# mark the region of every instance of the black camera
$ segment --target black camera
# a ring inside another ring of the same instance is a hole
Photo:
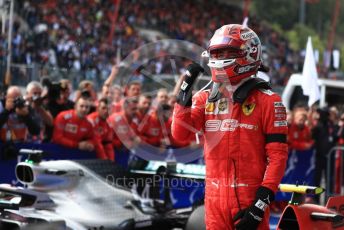
[[[81,91],[81,97],[87,98],[91,98],[91,93],[86,89],[85,89]]]
[[[52,100],[55,100],[59,98],[62,90],[63,89],[60,82],[51,82],[49,79],[45,78],[42,82],[43,86],[46,86],[48,89],[47,97]]]
[[[25,98],[24,100],[22,97],[17,97],[16,99],[15,97],[14,104],[14,108],[23,108],[26,104]]]
[[[32,101],[37,105],[38,105],[42,104],[43,100],[43,98],[39,96],[35,95],[32,96]]]

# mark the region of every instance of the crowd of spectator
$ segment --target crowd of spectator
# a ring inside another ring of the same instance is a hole
[[[145,1],[129,0],[121,3],[112,36],[112,23],[118,6],[112,1],[79,0],[75,1],[66,0],[52,1],[26,1],[18,3],[17,11],[19,16],[28,24],[28,30],[22,30],[20,23],[16,22],[14,27],[13,46],[13,62],[27,64],[38,63],[44,66],[64,68],[71,72],[80,71],[83,79],[94,81],[104,81],[110,72],[116,58],[123,59],[134,50],[149,42],[146,38],[139,34],[140,27],[161,31],[170,38],[184,40],[194,43],[202,47],[206,47],[210,37],[220,25],[232,23],[243,23],[242,10],[238,7],[214,1],[195,0],[187,1],[178,0],[174,1]],[[254,16],[249,19],[249,26],[253,28],[262,40],[264,47],[264,63],[271,68],[270,75],[272,84],[279,86],[285,85],[291,73],[299,71],[302,64],[302,59],[297,52],[293,52],[288,46],[287,41],[267,25],[258,21]],[[146,64],[151,73],[155,74],[166,73],[180,74],[184,63],[183,59],[175,58],[178,67],[175,71],[168,58],[153,58]],[[171,47],[163,47],[157,45],[155,53],[165,53]],[[3,49],[2,55],[6,55],[6,39],[2,38],[1,42]]]
[[[175,97],[164,88],[159,89],[156,95],[144,94],[141,89],[142,83],[133,81],[123,89],[113,83],[118,73],[118,68],[114,66],[109,76],[104,83],[101,94],[97,94],[91,81],[85,80],[80,82],[78,90],[72,94],[70,82],[64,79],[55,84],[44,80],[45,88],[40,82],[32,81],[27,85],[25,95],[22,95],[19,86],[10,86],[0,105],[0,141],[4,143],[20,143],[25,142],[38,143],[51,142],[67,147],[96,153],[95,157],[115,161],[115,152],[127,152],[141,146],[154,146],[158,152],[162,152],[169,148],[195,147],[196,139],[179,142],[174,139],[171,134],[172,112],[175,101]]]
[[[305,151],[315,150],[314,167],[314,186],[321,186],[321,180],[324,174],[325,176],[325,183],[329,183],[331,192],[340,193],[341,183],[339,178],[343,176],[340,164],[342,156],[341,151],[337,151],[330,156],[328,155],[333,147],[338,146],[343,146],[344,142],[344,113],[340,114],[338,110],[335,106],[328,108],[312,108],[310,109],[305,106],[300,105],[296,105],[292,111],[288,115],[289,131],[288,140],[290,152],[297,151],[298,154],[302,154]],[[319,202],[319,196],[314,198]],[[330,160],[330,169],[327,165]],[[332,175],[328,178],[326,175]]]

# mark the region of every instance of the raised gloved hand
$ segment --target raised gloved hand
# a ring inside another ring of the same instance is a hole
[[[256,193],[256,198],[251,205],[245,209],[239,211],[233,218],[234,222],[239,221],[237,224],[235,224],[236,229],[241,230],[250,230],[257,229],[258,226],[262,220],[264,216],[264,213],[269,204],[274,200],[274,193],[269,189],[265,187],[261,186],[262,187],[259,187]]]
[[[197,63],[193,63],[189,65],[188,64],[185,76],[185,78],[181,86],[177,99],[177,103],[184,106],[189,107],[192,105],[192,86],[199,74],[204,72],[204,68],[198,64]]]

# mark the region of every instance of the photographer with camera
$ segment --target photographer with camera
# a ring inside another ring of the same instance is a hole
[[[83,96],[78,98],[75,104],[75,108],[73,109],[61,112],[54,120],[54,128],[52,142],[67,147],[91,152],[96,150],[97,156],[101,156],[104,154],[101,149],[100,143],[93,126],[91,122],[87,118],[87,114],[89,113],[91,101],[90,101],[89,97]]]
[[[42,80],[42,85],[46,87],[47,89],[46,95],[42,96],[44,97],[44,105],[45,105],[47,109],[53,117],[54,118],[61,112],[67,110],[69,110],[74,108],[74,104],[72,101],[68,99],[70,92],[69,81],[65,79],[60,80],[62,81],[56,82],[52,82],[48,79],[47,78]]]
[[[7,91],[5,99],[1,101],[2,105],[2,109],[0,111],[0,140],[3,142],[21,142],[26,140],[28,133],[31,135],[39,135],[40,131],[40,127],[38,122],[33,119],[33,112],[27,101],[23,99],[19,86],[10,86]]]
[[[33,110],[33,118],[36,122],[40,124],[41,131],[39,136],[38,137],[32,136],[30,136],[32,140],[36,140],[40,141],[48,139],[47,138],[45,131],[47,127],[52,129],[53,125],[53,118],[50,112],[43,107],[43,102],[44,98],[42,96],[43,87],[42,86],[39,82],[35,81],[32,81],[27,85],[26,90],[26,99]]]

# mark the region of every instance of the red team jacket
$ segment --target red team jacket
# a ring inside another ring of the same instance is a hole
[[[296,124],[292,123],[289,128],[288,139],[289,147],[292,149],[299,151],[303,151],[309,149],[309,147],[308,146],[313,144],[314,142],[312,139],[311,132],[308,126],[304,126],[303,128],[299,128]]]
[[[167,138],[168,138],[169,141],[171,146],[176,147],[181,147],[186,146],[190,143],[189,142],[184,140],[182,141],[178,141],[173,138],[171,134],[172,117],[171,119],[170,117],[167,121],[163,121],[161,117],[159,120],[158,113],[154,110],[150,115],[146,115],[146,119],[141,120],[143,123],[139,125],[138,129],[141,139],[146,143],[160,148],[162,139]]]
[[[124,111],[121,112],[112,114],[107,120],[110,127],[113,129],[114,133],[113,143],[114,147],[119,149],[120,148],[125,147],[129,149],[133,147],[134,142],[133,142],[136,137],[138,136],[137,133],[137,129],[138,121],[136,117],[132,119],[128,119],[125,115]]]
[[[90,121],[87,120],[87,118],[80,119],[77,115],[74,109],[70,110],[64,111],[58,114],[54,121],[54,129],[53,133],[52,142],[71,148],[78,148],[78,143],[82,141],[88,140],[94,145],[97,155],[97,157],[103,159],[105,155],[104,151],[100,148],[100,144],[101,144],[95,134],[93,126]]]
[[[98,114],[98,112],[94,112],[90,114],[87,117],[92,124],[93,124],[94,130],[98,139],[100,140],[97,140],[101,143],[100,147],[105,154],[103,155],[105,156],[101,156],[101,159],[108,159],[114,161],[114,149],[112,144],[113,140],[113,131],[111,127],[109,125],[106,120],[101,119]]]

